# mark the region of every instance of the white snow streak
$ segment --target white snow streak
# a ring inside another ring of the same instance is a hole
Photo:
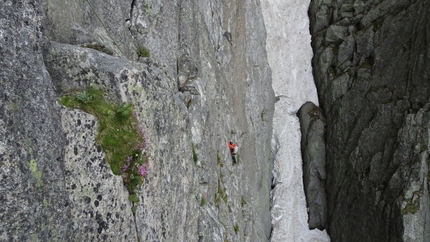
[[[307,13],[310,0],[262,0],[262,9],[267,32],[267,48],[269,63],[272,70],[273,88],[279,99],[275,106],[274,127],[274,133],[279,139],[280,147],[276,157],[275,164],[278,174],[277,180],[278,184],[274,192],[272,215],[272,223],[274,227],[272,238],[272,242],[289,241],[312,242],[322,242],[331,241],[325,230],[308,230],[306,206],[302,180],[302,160],[300,150],[300,141],[301,137],[299,123],[296,113],[301,106],[307,101],[311,101],[318,105],[317,93],[313,80],[311,64],[312,52],[310,43],[311,39],[309,32],[309,21]]]

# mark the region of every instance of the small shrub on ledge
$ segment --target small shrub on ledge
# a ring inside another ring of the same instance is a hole
[[[106,155],[106,160],[109,164],[114,174],[122,176],[125,185],[129,192],[129,198],[134,204],[139,202],[137,194],[144,177],[146,177],[149,171],[148,157],[143,153],[146,149],[146,135],[143,129],[138,123],[133,111],[133,106],[127,103],[123,103],[119,105],[108,102],[104,99],[104,92],[97,89],[89,89],[61,97],[60,103],[65,106],[71,108],[78,108],[94,115],[100,120],[100,129],[97,136],[97,142],[100,143]]]
[[[198,156],[196,152],[194,143],[192,143],[192,152],[194,164],[196,164],[197,166],[198,160]]]
[[[138,57],[150,57],[150,53],[148,49],[146,47],[140,46],[139,45],[137,52]]]

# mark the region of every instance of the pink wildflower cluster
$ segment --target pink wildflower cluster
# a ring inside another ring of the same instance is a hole
[[[129,168],[131,160],[132,160],[132,158],[130,155],[129,158],[128,156],[124,165],[121,170],[122,174],[124,172]]]
[[[142,153],[141,152],[141,151],[145,151],[147,147],[147,139],[146,134],[142,126],[138,124],[137,127],[139,131],[142,138],[142,141],[133,148],[134,152]],[[145,157],[146,163],[143,164],[137,167],[140,174],[143,177],[147,176],[149,172],[149,165],[147,161],[148,159],[149,158]],[[127,159],[121,171],[124,172],[130,167],[130,164],[133,158],[134,157],[127,157]],[[135,112],[132,112],[132,114],[137,120],[137,116]],[[134,163],[133,162],[133,166],[138,164]],[[136,157],[138,156],[136,153]]]
[[[147,162],[145,163],[140,166],[138,166],[138,170],[142,177],[146,177],[148,175],[149,171],[149,163]]]

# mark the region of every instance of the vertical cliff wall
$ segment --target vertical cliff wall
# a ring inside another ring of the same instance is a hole
[[[68,198],[64,183],[65,172],[63,160],[63,148],[66,144],[66,139],[61,130],[60,108],[56,103],[56,96],[51,83],[51,79],[43,62],[41,43],[43,37],[42,10],[27,2],[13,1],[3,1],[0,7],[0,83],[1,87],[0,96],[0,162],[1,176],[0,197],[1,201],[0,218],[1,222],[0,231],[0,241],[36,241],[40,238],[49,238],[60,241],[70,238],[72,234],[71,204]]]
[[[269,195],[272,169],[270,147],[274,98],[265,47],[265,31],[259,1],[146,1],[140,0],[120,1],[98,1],[25,0],[21,1],[6,1],[1,7],[1,63],[0,149],[2,184],[0,196],[2,200],[0,238],[6,241],[45,241],[74,239],[78,241],[137,241],[212,241],[267,241],[271,232]],[[136,116],[146,133],[150,171],[139,191],[139,202],[134,213],[121,177],[113,174],[105,160],[105,154],[95,140],[100,120],[78,109],[70,109],[57,104],[60,96],[90,87],[106,90],[106,99],[115,103],[128,102],[134,104]],[[239,143],[238,164],[233,166],[227,144],[228,139]],[[150,56],[136,54],[144,47],[149,50]]]
[[[430,94],[429,83],[430,55],[428,26],[430,2],[421,0],[379,1],[326,1],[312,0],[309,12],[311,21],[312,45],[314,50],[313,69],[321,106],[327,119],[326,131],[328,220],[328,231],[333,241],[429,241],[429,174],[428,103]]]

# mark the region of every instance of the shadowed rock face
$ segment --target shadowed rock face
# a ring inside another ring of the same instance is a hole
[[[327,212],[327,204],[325,188],[326,172],[325,120],[322,115],[322,110],[311,102],[306,102],[300,109],[298,113],[301,129],[301,144],[303,163],[303,176],[304,188],[308,210],[308,220],[309,228],[313,229],[317,228],[321,230],[326,229]]]
[[[428,102],[430,95],[430,56],[428,22],[430,15],[430,2],[422,0],[376,1],[327,1],[313,0],[310,6],[309,13],[311,21],[312,44],[314,51],[313,66],[315,81],[318,89],[320,103],[327,119],[326,145],[327,161],[328,230],[332,241],[428,241],[430,232],[428,193],[428,124],[425,120],[428,115]]]
[[[265,49],[265,30],[258,2],[230,1],[97,1],[26,0],[22,1],[7,1],[1,4],[0,51],[0,81],[1,89],[0,118],[1,200],[0,241],[65,241],[71,238],[81,241],[138,241],[175,241],[267,241],[271,232],[269,195],[271,179],[271,138],[274,99]],[[89,87],[96,87],[106,90],[108,101],[133,103],[137,119],[146,132],[150,170],[140,190],[136,213],[131,213],[131,204],[120,177],[113,175],[105,161],[105,155],[95,141],[99,121],[92,115],[60,106],[57,101],[60,95]],[[227,143],[228,139],[239,143],[238,164],[233,167]],[[82,46],[95,42],[112,51],[112,55]],[[151,52],[151,58],[137,57],[138,46],[145,46]]]

